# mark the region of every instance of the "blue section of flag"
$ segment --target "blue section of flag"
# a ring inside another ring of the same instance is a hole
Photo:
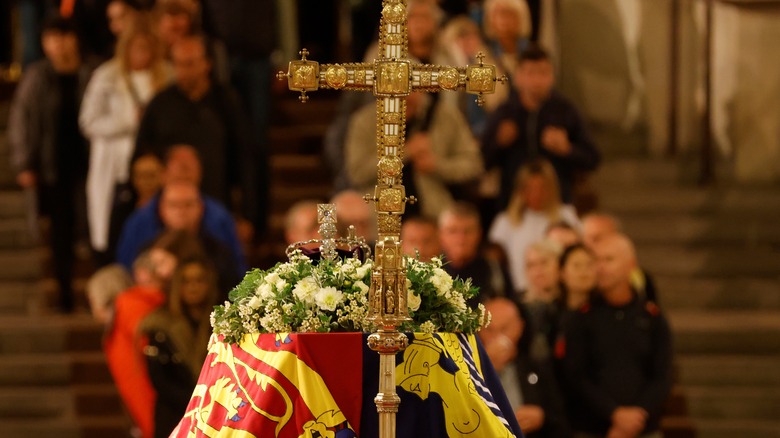
[[[485,403],[508,430],[513,431],[510,425],[496,401],[489,387],[478,370],[473,357],[473,352],[467,336],[461,333],[458,337],[464,355],[464,359],[468,366],[470,375],[473,382],[478,393]]]

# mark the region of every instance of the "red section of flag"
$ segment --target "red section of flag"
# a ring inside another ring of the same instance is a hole
[[[230,358],[224,362],[218,360],[219,354],[212,349],[206,360],[199,379],[201,390],[194,393],[184,418],[173,436],[186,436],[189,431],[199,437],[204,435],[197,428],[220,430],[228,427],[237,431],[244,431],[256,436],[276,436],[282,438],[298,438],[307,423],[322,421],[319,416],[331,411],[341,412],[354,430],[359,430],[362,401],[362,335],[358,333],[339,334],[309,334],[284,336],[263,335],[258,338],[256,345],[259,351],[245,344],[246,351],[238,345],[223,346],[223,358]],[[295,385],[314,374],[312,369],[321,379],[319,388],[309,380],[305,389]],[[294,354],[298,360],[279,362],[278,353],[284,351]],[[256,373],[263,377],[262,384],[256,382]],[[340,427],[332,423],[329,427]]]

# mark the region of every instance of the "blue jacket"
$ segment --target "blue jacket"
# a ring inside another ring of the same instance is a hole
[[[159,194],[153,197],[146,206],[140,208],[130,215],[123,227],[117,249],[117,261],[129,269],[137,256],[148,244],[165,229],[158,213],[159,201]],[[201,231],[212,237],[229,248],[236,262],[236,269],[239,276],[243,277],[247,269],[246,261],[238,238],[234,219],[221,203],[207,196],[203,196],[204,206],[204,212],[201,225]]]

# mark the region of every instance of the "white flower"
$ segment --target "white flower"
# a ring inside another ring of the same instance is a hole
[[[317,292],[319,287],[316,281],[313,277],[309,276],[298,281],[295,286],[293,290],[293,295],[300,301],[307,304],[314,304],[314,297]]]
[[[277,272],[272,272],[264,277],[265,282],[274,286],[278,292],[282,291],[286,287],[287,283],[284,279],[283,280]]]
[[[331,311],[335,310],[338,305],[342,304],[343,300],[343,293],[334,287],[326,287],[318,290],[314,297],[316,305],[321,309]]]
[[[273,298],[273,290],[271,285],[267,283],[262,283],[257,289],[255,293],[256,297],[263,301],[267,301]]]
[[[430,281],[437,289],[438,295],[443,296],[450,296],[453,283],[452,278],[447,272],[440,268],[435,268],[433,271],[433,275]]]
[[[252,296],[247,305],[253,309],[259,309],[262,305],[263,300],[262,300],[256,296]]]
[[[420,325],[420,330],[424,333],[434,333],[436,329],[436,326],[430,321],[426,321]]]
[[[371,269],[371,265],[368,263],[366,263],[361,266],[357,267],[353,279],[357,280],[359,279],[363,279]]]
[[[422,298],[418,295],[411,288],[407,288],[407,302],[409,310],[414,312],[418,310],[422,302]]]
[[[369,290],[369,286],[364,283],[363,281],[359,280],[357,280],[353,285],[359,289],[360,289],[361,293],[366,294]]]

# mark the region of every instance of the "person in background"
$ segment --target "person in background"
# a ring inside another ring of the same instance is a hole
[[[88,219],[91,243],[100,267],[113,261],[109,240],[109,231],[112,207],[117,191],[115,187],[128,184],[129,179],[130,161],[133,153],[137,128],[146,105],[157,92],[168,85],[170,78],[170,71],[163,58],[162,47],[147,21],[139,16],[127,28],[120,38],[115,57],[102,65],[95,71],[86,89],[79,118],[79,124],[84,135],[90,142],[89,168],[86,185]]]
[[[355,226],[356,236],[365,238],[365,240],[371,244],[377,240],[377,228],[374,210],[365,201],[360,193],[354,190],[344,190],[331,198],[330,202],[335,205],[338,231],[340,237],[346,237],[350,225]]]
[[[622,232],[622,226],[619,220],[614,216],[602,213],[590,213],[583,218],[583,238],[584,242],[588,247],[593,248],[604,238],[611,234]],[[637,264],[631,275],[631,282],[634,289],[639,295],[657,304],[659,301],[656,287],[652,276],[644,269]]]
[[[545,239],[551,240],[559,244],[564,249],[582,242],[582,237],[576,229],[565,221],[558,221],[560,222],[553,223],[548,226],[545,232]]]
[[[471,278],[473,285],[480,288],[479,295],[475,301],[484,301],[489,298],[496,297],[515,297],[515,291],[506,269],[498,262],[485,256],[482,250],[482,229],[478,210],[471,204],[461,201],[453,204],[442,212],[439,218],[439,240],[444,256],[445,263],[443,269],[452,276],[464,279]]]
[[[454,199],[454,186],[473,182],[483,170],[481,157],[476,142],[471,135],[461,113],[455,107],[439,102],[436,106],[429,96],[416,91],[407,97],[406,108],[406,142],[404,153],[403,181],[407,196],[415,196],[419,201],[415,204],[406,204],[407,214],[417,214],[435,219]],[[346,164],[350,180],[357,188],[369,190],[376,182],[376,170],[365,164],[375,157],[375,148],[366,148],[365,144],[373,144],[376,133],[376,112],[374,106],[366,106],[356,113],[350,123],[345,152]]]
[[[442,250],[439,239],[438,226],[437,221],[419,216],[412,216],[403,221],[401,229],[401,233],[402,249],[405,255],[413,257],[419,257],[419,261],[430,262],[432,258],[442,256]]]
[[[17,88],[10,109],[8,125],[8,137],[11,153],[11,164],[16,174],[16,182],[23,188],[37,193],[37,204],[29,207],[52,220],[49,241],[60,296],[59,309],[69,313],[75,305],[72,286],[73,268],[75,261],[74,246],[84,225],[84,187],[88,163],[87,144],[79,131],[78,118],[83,94],[94,68],[94,64],[82,58],[75,24],[68,19],[54,18],[44,23],[41,39],[46,58],[29,66]]]
[[[172,48],[175,83],[164,89],[152,99],[142,117],[136,141],[136,155],[151,153],[162,159],[172,145],[185,144],[194,147],[203,163],[208,163],[208,172],[204,172],[200,184],[203,193],[219,201],[231,211],[237,211],[237,221],[252,224],[257,222],[255,200],[257,172],[255,146],[244,111],[238,97],[232,89],[212,79],[210,73],[213,63],[208,53],[206,40],[201,35],[182,37]],[[236,192],[240,193],[240,201],[237,206],[234,202]]]
[[[123,33],[137,20],[141,10],[140,5],[131,0],[110,0],[106,7],[106,17],[108,21],[108,26],[111,33],[118,42],[121,38]]]
[[[534,358],[547,361],[552,358],[554,345],[558,337],[558,328],[563,310],[561,304],[560,275],[558,264],[561,249],[556,243],[545,240],[541,240],[534,243],[527,248],[525,255],[525,265],[528,282],[527,286],[521,293],[522,300],[528,309],[529,317],[528,321],[533,329],[534,337],[531,347],[531,353]]]
[[[128,218],[137,210],[145,206],[154,199],[161,189],[163,183],[165,168],[161,160],[155,154],[145,154],[134,158],[131,162],[130,177],[130,185],[117,187],[117,193],[112,207],[109,231],[109,253],[116,259],[117,248],[123,227]]]
[[[575,244],[564,249],[560,257],[559,266],[561,289],[561,297],[566,309],[572,311],[576,311],[588,303],[595,291],[596,283],[596,274],[595,257],[591,250],[582,244]]]
[[[285,226],[284,230],[286,243],[289,245],[294,243],[306,241],[320,238],[319,234],[318,211],[318,202],[313,200],[303,200],[295,203],[288,211],[285,217]]]
[[[529,38],[532,32],[532,24],[531,15],[526,0],[486,0],[484,6],[483,29],[492,57],[497,61],[497,65],[505,72],[513,72],[519,61],[521,53],[529,47]]]
[[[179,259],[195,254],[204,253],[199,243],[186,233],[173,231],[161,235],[147,250],[143,251],[133,263],[132,269],[135,285],[118,295],[115,302],[114,316],[104,339],[104,348],[108,366],[119,393],[135,424],[140,429],[142,438],[151,438],[153,434],[155,391],[150,381],[143,355],[138,329],[140,323],[145,317],[165,303],[169,284]]]
[[[154,404],[154,438],[165,438],[169,436],[184,414],[207,354],[209,338],[211,334],[210,316],[213,306],[217,304],[218,293],[215,273],[208,259],[200,257],[181,260],[172,278],[169,298],[166,304],[149,315],[140,323],[139,332],[146,340],[146,345],[143,349],[150,379],[157,395]]]
[[[90,277],[85,286],[86,293],[92,315],[96,320],[105,326],[109,325],[112,319],[114,311],[114,301],[119,294],[133,286],[133,281],[131,276],[123,266],[117,264],[113,264],[98,270]]]
[[[531,47],[523,52],[516,68],[512,72],[516,91],[498,108],[489,117],[482,140],[482,148],[487,168],[498,166],[502,175],[498,203],[499,210],[505,208],[509,201],[517,171],[526,163],[541,158],[551,163],[558,178],[561,198],[564,203],[572,203],[576,172],[592,171],[599,165],[600,155],[587,132],[582,118],[571,103],[552,89],[555,81],[553,66],[547,52],[537,47]]]
[[[660,424],[662,409],[672,387],[672,356],[671,333],[667,320],[655,304],[638,295],[631,285],[631,273],[636,265],[636,257],[633,245],[625,235],[614,233],[606,236],[593,247],[596,256],[598,295],[571,318],[566,327],[563,364],[570,393],[570,416],[573,428],[581,437],[637,438],[661,437]]]
[[[507,396],[525,436],[531,438],[547,437],[552,438],[567,438],[572,435],[566,419],[563,401],[553,372],[548,362],[534,360],[530,354],[530,345],[533,334],[524,307],[513,300],[503,297],[488,299],[485,306],[492,316],[491,323],[483,329],[478,334],[493,365],[498,373]]]
[[[561,203],[555,172],[551,164],[541,159],[524,165],[517,176],[515,188],[508,208],[497,216],[488,233],[489,240],[503,248],[507,255],[509,268],[513,283],[517,289],[521,290],[529,287],[525,268],[526,258],[526,249],[533,243],[543,239],[545,232],[550,224],[563,221],[574,225],[575,229],[580,225],[574,207]]]

